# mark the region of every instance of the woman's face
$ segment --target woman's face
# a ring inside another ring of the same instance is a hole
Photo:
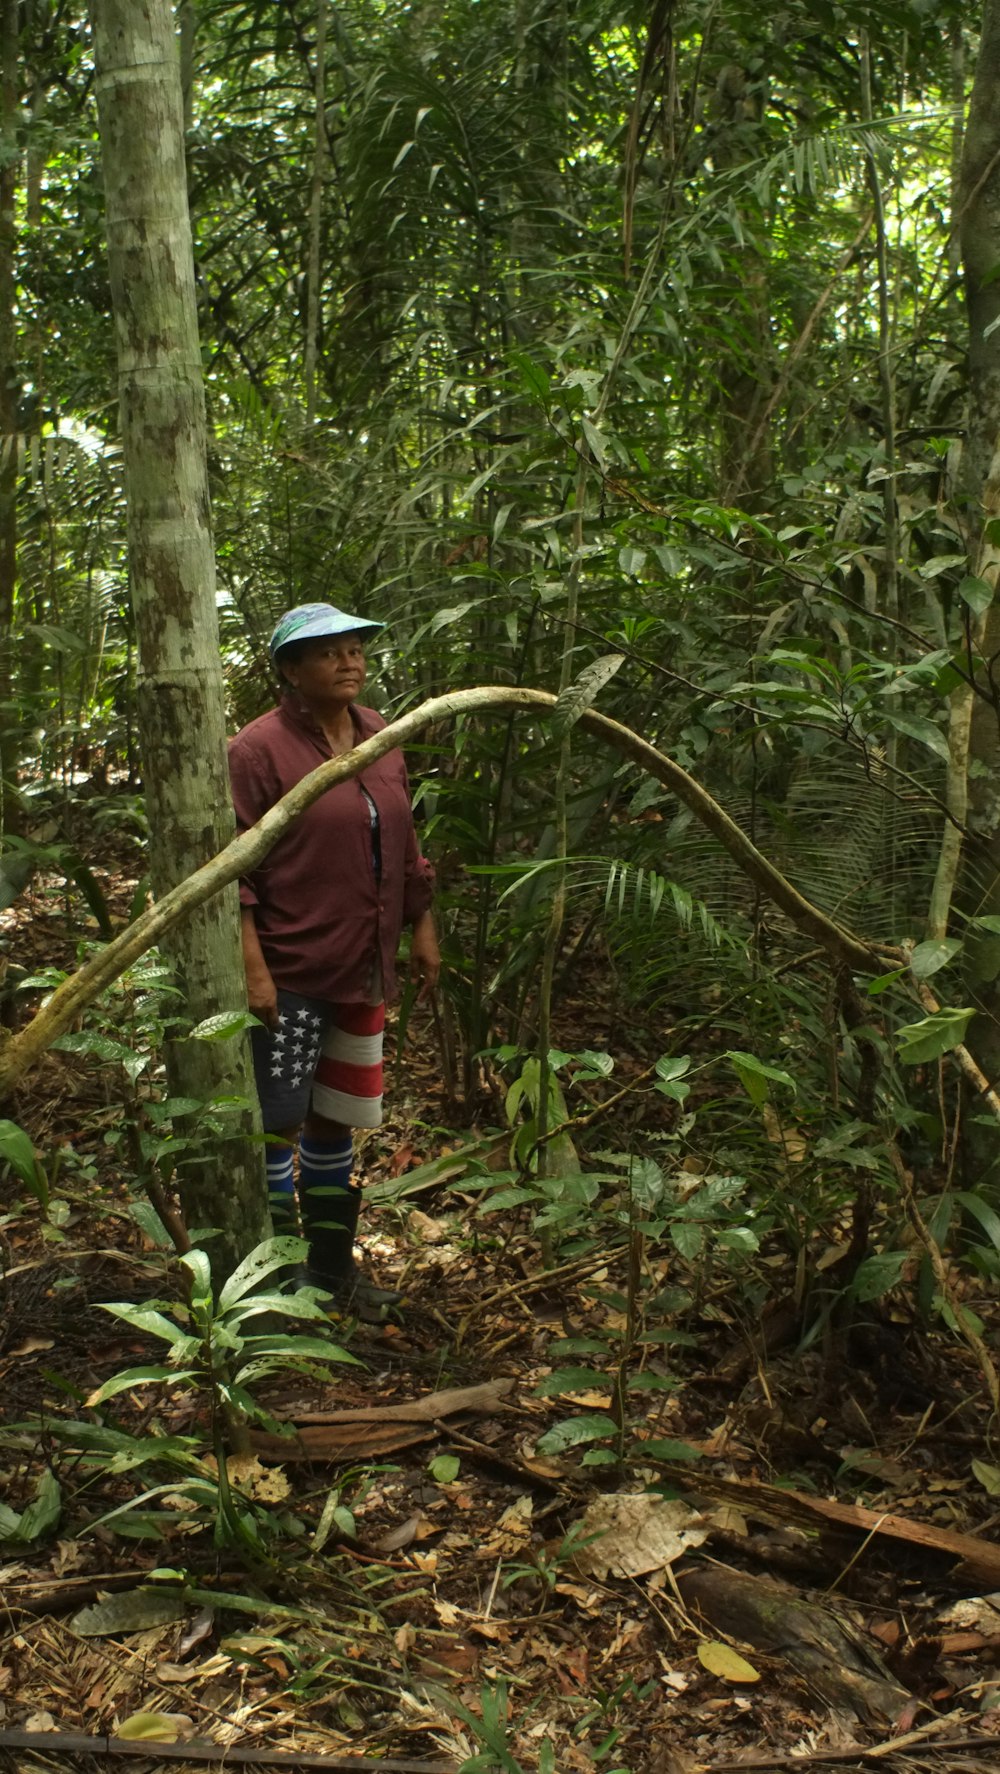
[[[282,674],[308,706],[317,710],[330,711],[345,707],[356,698],[366,681],[366,664],[363,640],[356,631],[343,634],[314,638],[303,644],[300,656],[293,661],[280,663]]]

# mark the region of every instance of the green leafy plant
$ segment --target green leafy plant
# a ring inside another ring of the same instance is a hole
[[[99,1519],[121,1533],[160,1531],[147,1506],[168,1496],[181,1497],[213,1528],[216,1542],[261,1558],[276,1530],[269,1511],[239,1491],[230,1479],[230,1458],[249,1452],[249,1425],[258,1424],[277,1434],[288,1432],[253,1392],[260,1383],[288,1370],[328,1380],[330,1366],[357,1360],[328,1334],[288,1333],[272,1327],[275,1318],[324,1329],[328,1324],[314,1289],[280,1292],[273,1277],[304,1262],[308,1246],[296,1238],[275,1238],[254,1249],[216,1294],[206,1253],[196,1248],[179,1260],[189,1282],[186,1304],[163,1301],[105,1303],[100,1307],[138,1332],[167,1344],[167,1361],[124,1369],[103,1383],[86,1402],[96,1410],[127,1392],[153,1386],[168,1392],[185,1391],[204,1407],[212,1465],[205,1465],[204,1444],[197,1436],[173,1437],[154,1432],[136,1438],[107,1423],[54,1422],[49,1429],[63,1442],[81,1449],[86,1466],[113,1476],[161,1464],[180,1473],[117,1506]]]
[[[43,1209],[48,1208],[50,1195],[49,1179],[36,1154],[33,1144],[22,1128],[12,1121],[5,1119],[0,1121],[0,1162],[6,1165],[25,1186],[31,1195]]]

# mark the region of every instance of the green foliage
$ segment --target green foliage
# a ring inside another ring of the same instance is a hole
[[[26,1133],[15,1122],[0,1119],[0,1161],[10,1168],[43,1208],[48,1207],[49,1193],[48,1180],[39,1162],[32,1144]]]
[[[255,1395],[260,1382],[289,1371],[328,1381],[331,1367],[356,1360],[330,1336],[328,1321],[312,1288],[281,1292],[274,1279],[304,1261],[308,1249],[303,1240],[277,1237],[256,1248],[215,1294],[207,1254],[196,1248],[180,1259],[187,1278],[187,1301],[108,1302],[100,1308],[138,1333],[166,1344],[166,1361],[123,1369],[104,1382],[86,1401],[94,1411],[121,1397],[151,1387],[168,1394],[187,1392],[206,1406],[211,1429],[210,1460],[197,1436],[167,1436],[157,1426],[133,1436],[108,1422],[54,1420],[49,1431],[69,1448],[92,1480],[165,1467],[173,1474],[102,1513],[99,1523],[122,1535],[159,1538],[172,1515],[161,1516],[155,1506],[165,1498],[182,1498],[192,1513],[192,1524],[211,1526],[216,1544],[253,1559],[263,1559],[283,1529],[281,1519],[240,1489],[230,1471],[231,1458],[246,1449],[246,1427],[254,1422],[279,1435],[284,1428]],[[20,1539],[36,1538],[51,1528],[60,1513],[60,1490],[55,1479],[18,1519],[9,1510],[0,1523],[0,1534]],[[288,1321],[289,1331],[274,1328],[276,1320]]]

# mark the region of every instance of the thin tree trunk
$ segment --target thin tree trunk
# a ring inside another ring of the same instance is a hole
[[[325,97],[327,0],[317,0],[316,22],[315,125],[310,204],[307,282],[307,304],[304,370],[307,427],[311,430],[315,420],[317,373],[320,337],[322,206],[326,153]]]
[[[976,697],[970,709],[968,812],[981,841],[974,875],[967,869],[962,896],[968,912],[1000,914],[1000,604],[997,599],[1000,550],[994,537],[995,521],[1000,515],[1000,286],[995,275],[1000,256],[1000,0],[985,0],[980,45],[963,144],[958,202],[969,328],[969,418],[962,476],[975,574],[993,589],[994,601],[979,619],[968,622],[968,655],[986,697]],[[992,1084],[1000,1077],[1000,938],[972,933],[966,945],[966,981],[969,997],[983,1012],[976,1022],[976,1054]],[[973,1124],[969,1130],[971,1162],[993,1161],[992,1142],[980,1152],[981,1135]],[[977,520],[982,521],[982,540],[976,545]]]
[[[886,474],[883,483],[883,519],[885,562],[883,584],[885,611],[893,623],[899,620],[899,533],[896,482],[896,396],[893,366],[893,334],[885,205],[876,157],[870,146],[866,151],[866,172],[873,205],[876,249],[879,328],[878,364]],[[867,32],[861,32],[861,120],[870,127],[873,118],[870,39]],[[895,630],[889,629],[889,642],[894,645]]]
[[[150,831],[150,863],[154,894],[163,895],[228,843],[235,829],[229,791],[206,456],[206,428],[186,187],[179,55],[169,0],[93,0],[96,84],[105,183],[110,270],[117,339],[132,598],[140,661],[138,706]],[[211,1246],[213,1266],[221,1274],[269,1232],[261,1143],[253,1142],[254,1118],[249,1110],[225,1115],[226,1138],[214,1137],[177,1175],[187,1224],[221,1229]],[[192,1021],[246,1002],[235,886],[231,886],[172,935],[170,949]],[[253,1099],[244,1043],[170,1042],[167,1071],[172,1094],[204,1101],[229,1093]]]

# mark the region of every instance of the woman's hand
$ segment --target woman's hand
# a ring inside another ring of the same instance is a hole
[[[438,981],[441,969],[441,956],[432,912],[426,911],[413,925],[410,950],[409,969],[411,977],[421,983],[416,1002],[422,1002],[432,992]]]

